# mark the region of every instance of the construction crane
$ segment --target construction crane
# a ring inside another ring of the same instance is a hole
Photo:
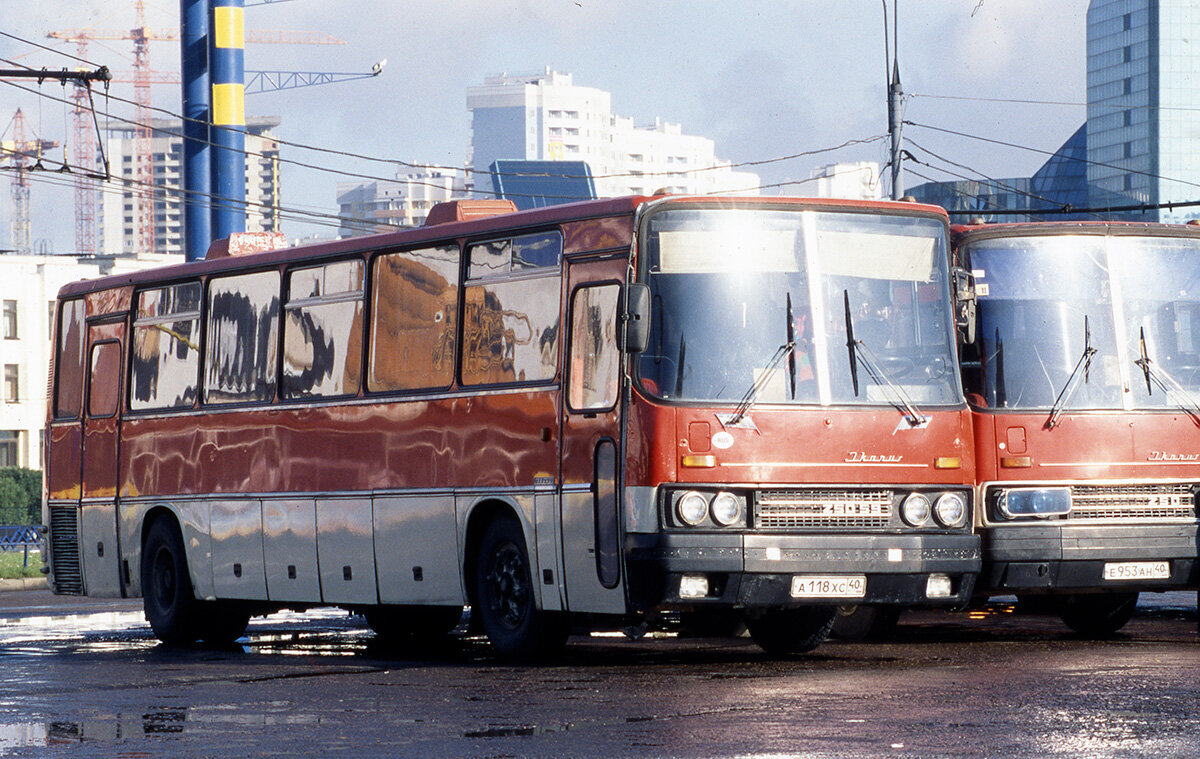
[[[155,249],[154,220],[153,166],[151,147],[151,85],[165,81],[156,77],[149,64],[149,42],[154,41],[180,41],[179,29],[153,30],[145,24],[144,0],[135,0],[135,26],[127,31],[84,28],[49,32],[47,38],[76,43],[78,57],[86,60],[87,44],[93,40],[133,41],[134,45],[134,75],[135,128],[132,173],[132,194],[134,210],[136,249],[142,253],[153,253]],[[97,150],[92,137],[89,120],[91,114],[86,87],[77,87],[74,97],[73,124],[75,165],[85,168],[76,174],[75,187],[77,253],[88,254],[97,253],[97,228],[98,190],[86,173],[94,170]],[[272,44],[311,44],[340,45],[346,43],[330,35],[317,32],[249,31],[244,35],[247,43]]]
[[[0,151],[12,172],[11,195],[12,199],[11,242],[13,252],[26,255],[32,251],[30,228],[30,188],[27,173],[34,170],[43,170],[42,159],[43,152],[57,147],[59,143],[38,138],[26,139],[25,119],[22,111],[18,109],[10,123],[12,130],[12,140],[0,140]]]

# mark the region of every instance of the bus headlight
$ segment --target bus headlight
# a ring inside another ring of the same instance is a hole
[[[717,494],[711,505],[711,513],[713,521],[722,526],[731,526],[744,520],[744,511],[742,499],[731,493],[723,491]]]
[[[1022,488],[1001,490],[996,504],[1002,515],[1008,518],[1033,517],[1044,517],[1067,514],[1071,509],[1071,492],[1069,487],[1056,487],[1052,488]]]
[[[690,526],[696,526],[704,522],[708,515],[709,509],[707,500],[699,492],[691,491],[681,496],[676,505],[676,513],[682,522]]]
[[[906,523],[914,527],[920,527],[928,521],[931,513],[931,504],[929,498],[923,494],[914,492],[908,495],[904,500],[901,507],[901,516]]]
[[[938,523],[947,528],[959,527],[966,521],[967,511],[966,501],[960,493],[945,493],[938,498],[934,507],[934,516]]]

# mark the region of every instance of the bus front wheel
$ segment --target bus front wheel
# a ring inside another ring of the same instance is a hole
[[[522,530],[514,519],[505,517],[492,521],[486,529],[479,549],[475,580],[475,607],[471,612],[477,615],[484,632],[499,654],[505,658],[530,659],[548,656],[562,649],[570,630],[563,616],[537,609],[531,567]]]
[[[1074,631],[1082,635],[1092,637],[1101,637],[1113,634],[1122,628],[1134,615],[1138,598],[1138,592],[1114,594],[1091,594],[1069,595],[1064,598],[1059,613],[1063,622]]]
[[[158,519],[150,528],[143,550],[141,566],[141,578],[145,615],[155,634],[162,641],[170,645],[187,645],[195,642],[199,634],[197,622],[197,605],[189,575],[183,544],[177,528],[167,519]]]
[[[837,610],[832,606],[809,606],[770,610],[748,617],[746,623],[751,637],[764,651],[774,656],[787,656],[805,653],[814,649],[826,639],[835,621]]]

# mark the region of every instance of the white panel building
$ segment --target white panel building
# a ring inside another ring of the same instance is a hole
[[[735,171],[727,161],[717,160],[712,139],[684,134],[680,125],[656,120],[653,125],[638,126],[633,119],[612,114],[610,93],[573,84],[571,75],[547,69],[541,74],[488,76],[482,86],[467,88],[467,105],[472,115],[471,163],[477,192],[490,186],[489,167],[497,159],[586,161],[590,165],[599,197],[652,193],[660,189],[686,194],[728,192],[757,193],[761,182],[755,173]]]
[[[53,329],[53,307],[59,289],[69,282],[183,262],[182,256],[76,258],[71,256],[0,255],[0,468],[17,466],[42,470],[42,432],[47,412],[46,401]]]

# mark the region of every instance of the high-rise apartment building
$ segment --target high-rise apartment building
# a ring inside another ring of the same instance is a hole
[[[106,189],[101,198],[101,252],[108,255],[138,255],[136,228],[139,203],[154,202],[154,254],[178,254],[183,252],[183,231],[182,206],[188,199],[183,197],[182,174],[183,147],[180,122],[176,120],[153,120],[154,136],[151,141],[153,181],[156,189],[151,200],[144,187],[135,183],[134,154],[135,135],[132,124],[109,124],[106,146],[112,176],[123,183],[119,192]],[[246,232],[280,232],[279,200],[280,192],[279,144],[270,131],[281,123],[278,117],[247,118],[245,145],[246,187]],[[209,198],[194,199],[207,208]]]
[[[541,74],[488,76],[482,86],[467,88],[467,105],[472,115],[471,164],[478,195],[490,185],[489,169],[496,159],[587,161],[599,196],[651,193],[662,188],[676,193],[757,192],[760,184],[757,174],[735,171],[728,162],[716,159],[713,139],[684,134],[680,125],[656,120],[653,125],[639,126],[632,119],[612,114],[610,93],[597,89],[573,84],[572,76],[547,69]]]

